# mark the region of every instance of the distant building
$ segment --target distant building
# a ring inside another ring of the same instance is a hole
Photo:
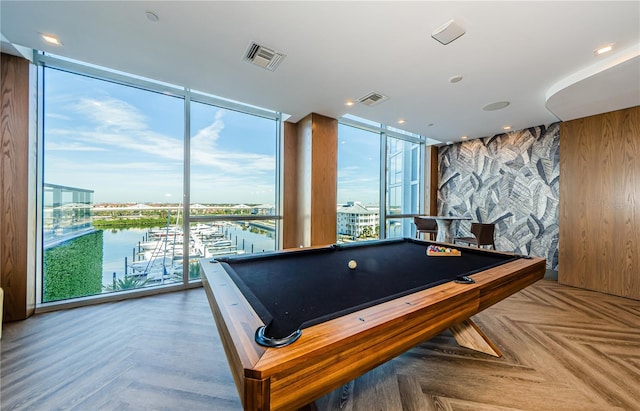
[[[93,190],[89,190],[78,188],[45,183],[43,197],[43,240],[46,248],[52,244],[95,231],[92,224]]]
[[[261,204],[263,205],[258,205],[254,207],[253,208],[251,214],[256,215],[275,215],[275,206],[270,204]]]
[[[351,237],[355,238],[359,237],[368,232],[369,235],[374,235],[379,224],[379,215],[377,211],[370,210],[358,202],[349,202],[344,205],[337,208],[337,226],[338,234],[351,236]]]

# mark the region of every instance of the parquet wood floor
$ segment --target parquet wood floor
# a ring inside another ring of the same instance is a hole
[[[559,285],[555,281],[543,280],[473,317],[475,321],[492,339],[504,356],[496,358],[457,346],[451,334],[446,332],[420,345],[318,400],[315,405],[319,411],[394,410],[459,410],[463,411],[508,410],[640,410],[640,302]],[[186,291],[37,315],[25,321],[5,324],[1,341],[0,374],[0,410],[240,410],[241,406],[203,289]]]

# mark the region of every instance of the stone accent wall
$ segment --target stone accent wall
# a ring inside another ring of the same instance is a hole
[[[546,258],[548,268],[558,270],[558,251],[559,159],[559,122],[546,126],[539,126],[467,142],[440,147],[439,155],[438,215],[459,215],[471,217],[473,222],[496,223],[495,242],[498,250],[529,254]],[[458,236],[469,236],[470,221],[462,221],[458,228]]]

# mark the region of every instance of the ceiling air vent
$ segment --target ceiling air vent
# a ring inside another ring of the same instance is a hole
[[[382,102],[388,99],[388,97],[376,92],[371,92],[358,99],[359,102],[365,105],[369,106],[373,106]]]
[[[245,54],[243,59],[258,66],[269,70],[273,72],[285,57],[284,54],[254,42],[252,42],[249,46]]]

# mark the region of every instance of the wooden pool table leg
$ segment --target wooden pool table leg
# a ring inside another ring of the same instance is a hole
[[[471,319],[467,319],[451,327],[450,330],[459,345],[463,347],[478,351],[497,357],[503,356],[498,348],[480,329]]]

